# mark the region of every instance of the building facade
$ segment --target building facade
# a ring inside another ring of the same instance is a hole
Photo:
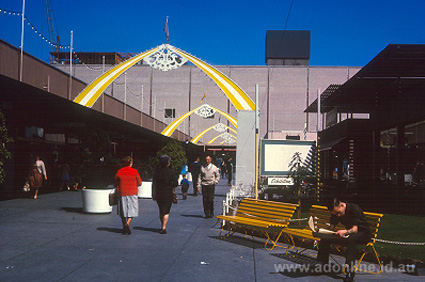
[[[308,105],[316,99],[319,91],[324,91],[331,83],[341,84],[345,82],[361,69],[360,67],[281,66],[274,65],[270,66],[214,66],[234,81],[255,101],[255,84],[259,84],[260,137],[275,139],[286,139],[286,136],[298,136],[302,140],[315,140],[317,129],[317,114],[303,112]],[[135,109],[143,112],[166,124],[170,123],[176,118],[205,103],[223,111],[237,118],[237,111],[217,85],[195,65],[186,65],[176,70],[165,72],[153,69],[146,65],[140,64],[131,68],[106,89],[106,94],[126,103]],[[178,129],[189,136],[194,137],[203,130],[220,122],[232,127],[219,113],[212,118],[205,119],[193,114],[182,123]],[[80,80],[90,83],[104,71],[111,69],[113,65],[93,65],[79,64],[73,66],[73,75]],[[218,132],[210,131],[199,142],[204,144],[216,136]],[[61,70],[69,73],[69,65],[55,65]]]

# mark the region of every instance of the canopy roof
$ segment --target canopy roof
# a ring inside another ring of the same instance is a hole
[[[425,44],[390,44],[383,50],[354,76],[323,100],[322,108],[322,112],[328,111],[335,107],[339,109],[344,109],[348,112],[369,112],[392,99],[399,97],[417,95],[421,95],[425,89]],[[317,111],[317,101],[316,101],[306,109],[306,112]],[[316,102],[316,107],[312,106]]]

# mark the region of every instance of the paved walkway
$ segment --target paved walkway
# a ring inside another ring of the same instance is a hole
[[[242,281],[279,281],[292,279],[294,281],[341,281],[341,277],[336,275],[331,276],[323,275],[316,276],[287,270],[298,266],[297,262],[308,260],[310,254],[315,254],[315,251],[307,252],[306,257],[287,258],[282,249],[267,252],[261,243],[253,242],[251,238],[235,237],[224,240],[218,239],[219,223],[215,218],[203,219],[202,196],[189,196],[186,201],[180,200],[177,205],[173,205],[166,236],[158,233],[160,227],[156,203],[149,199],[140,199],[140,216],[132,221],[132,235],[128,236],[121,235],[121,224],[115,206],[112,214],[82,214],[81,192],[68,191],[42,195],[37,200],[29,199],[18,199],[0,202],[0,281]],[[423,277],[412,276],[390,269],[383,274],[373,275],[360,273],[356,277],[356,281],[422,281]],[[222,202],[228,189],[223,179],[217,187],[215,201],[215,214],[222,212]]]

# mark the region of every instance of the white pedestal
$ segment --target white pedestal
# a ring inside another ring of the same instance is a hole
[[[138,187],[138,197],[141,198],[152,198],[152,182],[142,181],[142,185]]]
[[[93,189],[88,188],[81,190],[83,211],[83,212],[88,213],[112,213],[112,206],[109,205],[109,195],[112,189]]]

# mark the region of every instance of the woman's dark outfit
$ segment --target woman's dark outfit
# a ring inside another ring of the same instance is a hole
[[[153,197],[156,201],[160,211],[161,215],[169,214],[171,208],[173,197],[173,190],[178,184],[177,180],[178,180],[177,176],[173,170],[169,167],[160,167],[156,169],[153,178]]]

